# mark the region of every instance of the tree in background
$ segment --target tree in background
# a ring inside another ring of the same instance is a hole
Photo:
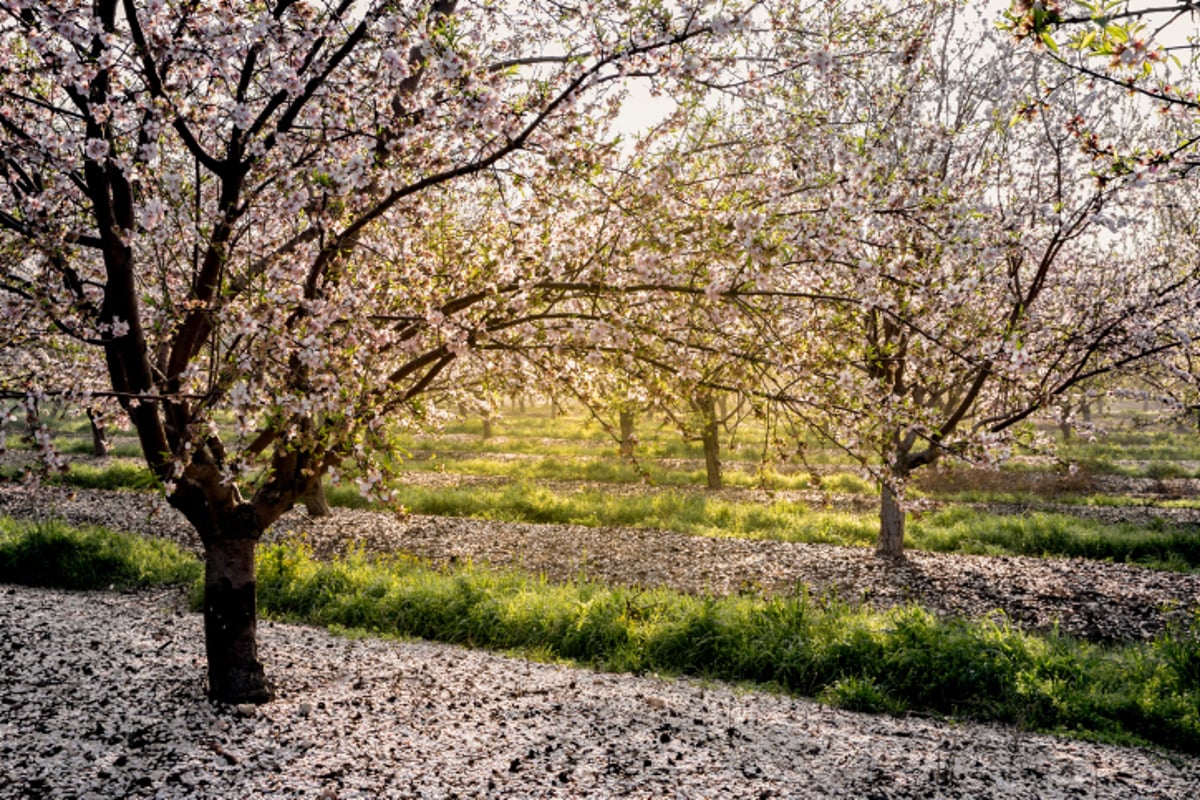
[[[801,106],[785,95],[769,98],[784,114],[779,126],[794,133],[779,139],[782,152],[809,167],[776,194],[789,202],[770,216],[788,224],[773,285],[781,295],[800,287],[824,300],[802,299],[792,334],[780,335],[780,342],[803,340],[807,359],[779,373],[781,400],[833,442],[861,460],[880,480],[882,501],[878,555],[895,559],[903,554],[906,484],[914,471],[948,455],[990,465],[1010,454],[1017,423],[1091,377],[1178,347],[1173,323],[1197,286],[1199,264],[1153,257],[1147,231],[1130,225],[1154,201],[1143,181],[1121,176],[1097,178],[1090,156],[1071,133],[1076,88],[1037,56],[989,39],[987,21],[956,14],[942,15],[889,65],[838,73],[835,54],[829,78]],[[1130,137],[1137,121],[1116,111],[1105,120],[1113,138]],[[802,393],[790,390],[800,375],[809,382]],[[812,125],[813,108],[825,115],[823,126]],[[815,129],[824,146],[809,139]]]

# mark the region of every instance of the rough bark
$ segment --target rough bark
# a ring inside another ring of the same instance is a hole
[[[317,518],[327,517],[333,514],[326,495],[323,481],[317,481],[309,492],[302,497],[306,512],[310,517]]]
[[[265,676],[264,668],[257,656],[256,627],[256,576],[254,556],[256,538],[251,536],[242,537],[226,535],[206,543],[204,619],[209,675],[209,694],[212,699],[228,703],[263,703],[272,699],[274,693]]]
[[[903,558],[904,550],[905,513],[894,490],[885,483],[881,487],[880,533],[877,542],[876,553],[878,557],[896,560]]]
[[[633,411],[619,410],[620,453],[621,458],[632,458],[634,454],[634,448],[635,440],[634,436],[635,424],[635,417]]]

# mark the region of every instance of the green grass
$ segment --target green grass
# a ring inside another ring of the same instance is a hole
[[[399,485],[397,499],[409,512],[432,515],[463,516],[519,522],[660,528],[696,535],[731,536],[845,544],[867,544],[874,540],[874,521],[861,515],[809,512],[802,503],[780,500],[768,503],[731,501],[714,498],[703,492],[665,491],[633,495],[619,495],[593,490],[563,493],[524,484],[516,484],[498,488],[482,487],[433,489]],[[330,503],[359,505],[352,488],[340,487],[327,492]]]
[[[188,584],[200,579],[201,567],[197,559],[170,543],[97,528],[76,529],[56,521],[29,522],[0,517],[0,581],[35,586],[49,586],[73,589],[129,588],[169,583]]]
[[[941,552],[1003,555],[1060,556],[1137,563],[1158,568],[1186,571],[1200,569],[1200,532],[1191,526],[1180,527],[1160,522],[1144,527],[1127,523],[1109,524],[1062,514],[1037,512],[1021,515],[998,515],[984,514],[969,508],[959,507],[946,509],[911,521],[907,531],[907,540],[914,548]]]
[[[559,493],[540,487],[515,485],[498,488],[479,487],[439,489],[400,486],[397,499],[412,513],[541,523],[660,528],[693,535],[762,538],[794,542],[873,546],[879,530],[877,515],[808,510],[803,504],[788,501],[742,502],[717,499],[700,492],[666,491],[634,496],[620,496],[594,491]],[[1036,512],[1022,515],[987,514],[973,508],[953,507],[911,518],[906,533],[906,545],[913,549],[966,554],[1061,556],[1138,563],[1155,568],[1185,571],[1200,569],[1200,531],[1161,523],[1144,528],[1130,524],[1113,525],[1062,514]],[[366,507],[351,487],[337,487],[327,491],[331,504]]]
[[[58,452],[65,454],[92,455],[95,449],[89,434],[88,439],[74,438],[56,438],[54,444]],[[139,444],[135,441],[121,441],[110,444],[109,457],[138,459],[142,458],[142,452]]]
[[[143,490],[155,488],[158,484],[149,469],[142,463],[132,460],[123,461],[117,460],[99,466],[83,463],[72,463],[66,473],[55,473],[41,477],[42,482],[52,485],[72,486],[77,488],[111,490]],[[21,467],[9,466],[0,470],[0,480],[20,480],[25,470]],[[32,469],[36,470],[36,465],[31,465]]]
[[[428,488],[399,485],[397,500],[412,513],[538,523],[657,528],[693,535],[752,538],[866,547],[874,544],[879,526],[876,515],[808,510],[803,503],[781,500],[766,503],[719,499],[701,491],[665,490],[625,496],[592,489],[566,493],[520,483],[501,487]],[[911,518],[906,535],[906,545],[913,549],[965,554],[1059,556],[1137,563],[1154,568],[1188,572],[1200,569],[1200,531],[1159,522],[1140,527],[1129,523],[1116,525],[1055,513],[1036,512],[1020,515],[987,514],[967,507],[952,507]],[[149,471],[134,464],[117,462],[102,468],[74,465],[69,473],[51,480],[79,487],[109,489],[153,487]],[[370,507],[351,486],[328,487],[327,496],[332,505],[359,508]],[[843,478],[821,482],[825,489]],[[847,474],[846,481],[861,480]]]
[[[617,458],[614,451],[608,459],[591,455],[568,458],[544,456],[540,457],[500,459],[445,453],[433,458],[416,458],[401,462],[403,471],[434,472],[501,478],[517,482],[545,481],[577,481],[620,484],[648,484],[654,486],[704,487],[706,483],[706,475],[703,469],[690,470],[666,467],[649,459],[643,459],[636,465]],[[734,469],[727,465],[722,480],[729,488],[757,488],[761,486],[775,490],[795,490],[811,488],[814,484],[814,478],[807,473],[783,473],[768,469],[764,475],[756,470]],[[870,483],[850,473],[838,473],[822,477],[819,485],[829,491],[863,494],[875,493],[877,489]]]
[[[259,607],[281,619],[537,654],[541,658],[565,659],[606,670],[684,675],[747,682],[814,697],[855,710],[952,714],[1128,744],[1151,743],[1192,753],[1200,752],[1200,616],[1192,626],[1177,626],[1152,643],[1105,647],[1054,635],[1040,636],[1020,632],[1001,617],[978,621],[942,620],[913,605],[881,613],[799,594],[788,597],[697,597],[664,590],[647,591],[585,583],[554,584],[529,576],[468,566],[441,572],[411,559],[376,560],[360,554],[334,562],[317,562],[299,547],[277,545],[263,550],[259,562]]]
[[[1060,456],[1070,460],[1085,461],[1089,459],[1156,461],[1200,461],[1200,436],[1193,432],[1159,431],[1113,431],[1094,442],[1073,442],[1060,445]]]
[[[1057,636],[1022,633],[1001,617],[973,621],[939,619],[915,605],[882,612],[798,593],[787,597],[698,597],[660,589],[648,591],[582,582],[554,584],[540,578],[468,565],[439,570],[407,557],[375,558],[360,553],[323,563],[295,544],[261,548],[258,559],[258,600],[263,613],[279,619],[394,636],[410,636],[532,654],[615,671],[684,675],[757,684],[769,689],[813,696],[853,710],[950,714],[1126,744],[1150,744],[1200,754],[1200,611],[1189,625],[1176,625],[1152,642],[1107,647]],[[29,524],[0,519],[0,570],[0,580],[75,587],[198,581],[200,562],[175,548],[97,529],[74,530],[52,523]]]

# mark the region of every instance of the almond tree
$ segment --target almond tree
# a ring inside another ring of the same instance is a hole
[[[386,494],[382,475],[369,464],[371,447],[398,413],[420,413],[419,399],[479,337],[467,314],[519,320],[531,299],[501,273],[458,274],[430,254],[418,233],[437,218],[436,193],[453,181],[488,172],[503,186],[604,156],[592,146],[599,126],[617,110],[623,73],[652,71],[659,59],[690,56],[693,43],[714,29],[726,34],[746,18],[739,10],[712,4],[611,3],[312,0],[219,4],[169,0],[95,0],[89,4],[11,0],[0,4],[0,288],[7,325],[52,330],[94,352],[170,502],[194,525],[205,550],[205,631],[211,697],[230,702],[263,702],[273,695],[257,653],[254,550],[265,529],[346,458],[361,460],[359,484],[369,496]],[[28,392],[68,400],[74,376],[43,369]]]
[[[834,53],[828,81],[814,88],[809,102],[779,125],[794,135],[780,147],[807,170],[777,194],[789,198],[786,231],[772,290],[778,298],[804,288],[799,308],[780,308],[798,320],[780,341],[803,341],[806,356],[779,373],[779,399],[798,416],[876,473],[882,488],[879,556],[898,558],[903,554],[905,487],[913,472],[948,455],[990,464],[1010,453],[1015,425],[1082,381],[1179,346],[1173,323],[1197,286],[1197,264],[1154,258],[1143,230],[1133,224],[1151,200],[1146,190],[1153,176],[1096,174],[1091,153],[1081,150],[1071,130],[1074,107],[1085,100],[1036,54],[1017,52],[988,37],[986,26],[956,14],[946,14],[890,63],[839,74]],[[1111,139],[1128,142],[1134,121],[1115,112],[1104,119]],[[823,125],[812,124],[813,107],[824,113]],[[805,192],[813,173],[827,177]]]
[[[682,148],[655,154],[676,178],[626,204],[650,233],[625,248],[654,269],[640,283],[660,295],[703,295],[711,314],[702,327],[722,334],[702,347],[682,335],[656,336],[666,368],[713,349],[754,370],[753,393],[783,409],[800,431],[814,432],[861,463],[881,484],[880,557],[899,558],[903,552],[906,486],[913,472],[948,456],[993,465],[1010,453],[1021,421],[1088,379],[1179,349],[1184,340],[1179,327],[1198,287],[1197,263],[1168,258],[1146,218],[1169,176],[1097,169],[1092,152],[1079,148],[1074,108],[1099,103],[1037,54],[1013,49],[994,35],[993,19],[969,14],[964,3],[931,4],[884,35],[856,41],[832,26],[823,47],[778,36],[774,64],[806,60],[814,66],[803,79],[763,77],[722,115],[706,109],[693,123]],[[1132,142],[1146,130],[1143,120],[1117,107],[1104,120],[1110,141]],[[665,306],[646,315],[645,330],[667,331]]]

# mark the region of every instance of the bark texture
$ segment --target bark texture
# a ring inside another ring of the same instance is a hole
[[[310,517],[317,518],[326,517],[332,515],[332,509],[329,503],[326,495],[323,481],[317,481],[311,490],[303,496],[302,500],[307,513]]]
[[[703,394],[693,399],[693,404],[701,419],[701,439],[704,453],[706,472],[706,484],[708,489],[713,490],[721,489],[723,484],[720,454],[720,428],[717,415],[716,400],[712,394]]]
[[[212,699],[229,703],[264,703],[272,699],[274,694],[257,655],[255,537],[238,538],[226,536],[206,543],[204,617],[205,636],[209,671],[209,694]]]

